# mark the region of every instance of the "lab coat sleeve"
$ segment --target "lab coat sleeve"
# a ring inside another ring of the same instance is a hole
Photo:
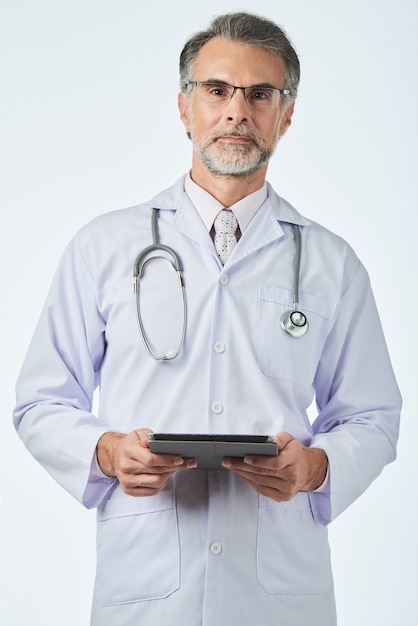
[[[74,239],[67,249],[59,266],[17,382],[17,403],[14,414],[14,423],[19,435],[31,453],[62,486],[87,507],[96,506],[114,486],[115,480],[106,477],[96,470],[95,451],[98,439],[107,430],[92,413],[92,404],[99,368],[105,352],[105,323],[97,307],[95,282],[89,268]]]
[[[380,473],[385,465],[395,459],[401,399],[392,369],[380,321],[366,271],[360,263],[354,278],[342,296],[332,329],[327,339],[316,375],[316,400],[319,413],[313,425],[314,435],[310,445],[324,449],[329,459],[329,493],[310,493],[311,506],[315,517],[320,523],[327,524],[357,499]]]

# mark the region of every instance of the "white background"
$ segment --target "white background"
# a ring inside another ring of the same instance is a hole
[[[351,508],[330,526],[340,626],[416,626],[418,489],[416,449],[417,261],[415,180],[417,176],[417,40],[418,12],[416,0],[277,0],[197,2],[193,0],[0,0],[1,216],[0,228],[1,348],[1,553],[2,591],[0,622],[6,626],[82,626],[88,624],[95,563],[95,513],[84,509],[57,486],[26,451],[11,427],[15,381],[54,271],[65,244],[79,227],[97,214],[138,203],[174,182],[190,165],[191,148],[177,115],[177,57],[188,35],[206,26],[213,15],[240,8],[259,12],[284,25],[300,53],[303,79],[292,126],[270,165],[268,180],[301,212],[349,240],[369,270],[398,381],[405,400],[398,458]]]

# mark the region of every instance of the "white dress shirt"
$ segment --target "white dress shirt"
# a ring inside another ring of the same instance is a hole
[[[185,191],[209,232],[211,231],[215,218],[222,209],[227,208],[234,212],[237,219],[241,234],[244,233],[254,216],[267,198],[267,183],[264,183],[262,187],[231,206],[225,207],[210,194],[205,190],[194,182],[189,173],[185,179]]]

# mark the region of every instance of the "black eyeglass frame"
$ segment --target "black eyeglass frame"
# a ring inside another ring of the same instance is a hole
[[[281,95],[288,95],[292,92],[288,89],[282,89],[274,87],[268,86],[257,85],[246,87],[241,87],[232,85],[219,81],[186,81],[185,86],[205,86],[209,87],[212,86],[216,87],[218,85],[221,87],[232,88],[233,90],[229,98],[228,102],[230,102],[238,89],[243,91],[246,102],[251,106],[251,102],[247,99],[247,90],[266,90],[279,93]]]

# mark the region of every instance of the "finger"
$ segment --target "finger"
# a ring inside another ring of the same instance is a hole
[[[184,459],[181,457],[175,457],[174,459],[168,458],[172,455],[152,455],[152,459],[137,461],[128,467],[125,468],[126,472],[137,476],[141,474],[156,474],[160,475],[169,472],[173,473],[178,470],[191,469],[195,468],[197,464],[195,459]]]
[[[254,474],[250,472],[246,472],[241,470],[235,472],[248,484],[259,493],[266,495],[267,493],[274,494],[281,494],[281,498],[284,499],[294,494],[294,491],[287,481],[280,478],[261,474]]]
[[[144,471],[148,471],[150,473],[163,473],[167,471],[176,471],[184,469],[192,469],[197,467],[197,463],[196,459],[192,458],[181,457],[174,455],[168,455],[152,454],[150,461],[145,467]]]
[[[283,470],[282,461],[277,457],[249,455],[242,459],[238,458],[225,457],[222,464],[225,468],[235,470],[237,469],[258,474],[263,474],[276,476],[278,472]]]
[[[256,491],[261,494],[272,498],[277,501],[287,501],[293,497],[298,490],[295,486],[294,482],[288,480],[287,477],[282,477],[275,475],[256,473],[242,469],[231,469]]]
[[[251,482],[258,485],[275,486],[276,484],[279,489],[280,485],[286,483],[285,479],[280,477],[275,474],[260,472],[254,472],[253,468],[239,467],[232,467],[231,470],[238,474],[242,477]]]
[[[170,478],[174,473],[173,471],[169,471],[159,474],[153,474],[145,473],[134,475],[130,475],[125,477],[123,483],[125,487],[133,489],[145,489],[160,490],[167,483]]]
[[[247,464],[256,468],[254,471],[261,471],[265,470],[266,473],[281,471],[287,467],[289,459],[287,455],[286,456],[287,450],[284,449],[292,442],[297,441],[294,436],[286,432],[280,432],[275,437],[275,441],[277,445],[279,453],[277,456],[261,455],[247,455],[242,461]],[[237,459],[228,457],[223,467],[230,468],[229,463],[231,462],[233,467],[237,467]]]
[[[168,454],[162,455],[164,454],[151,453],[149,450],[149,441],[147,435],[153,432],[150,428],[144,428],[142,429],[137,429],[135,432],[139,440],[139,442],[142,448],[147,448],[149,452],[146,456],[138,460],[144,462],[145,458],[145,466],[153,468],[160,467],[164,470],[170,470],[174,467],[183,469],[196,467],[196,462],[193,463],[194,459],[187,459],[178,455]]]
[[[136,429],[135,432],[139,440],[140,445],[145,448],[149,448],[149,441],[147,435],[153,432],[151,429],[147,428],[144,428],[140,429]]]
[[[149,468],[153,471],[159,468],[160,470],[166,468],[167,470],[171,469],[171,470],[175,469],[184,465],[184,461],[183,457],[177,455],[165,454],[157,454],[149,452],[145,457],[143,461],[145,466]]]
[[[164,454],[166,455],[152,453],[149,447],[147,436],[151,429],[139,429],[132,433],[135,439],[130,441],[129,446],[126,450],[128,458],[136,464],[136,474],[144,469],[161,467],[164,472],[165,468],[173,469],[177,466],[183,465],[183,459],[180,455]]]
[[[281,502],[288,501],[293,497],[294,493],[286,490],[277,489],[276,484],[274,487],[267,485],[263,485],[257,484],[250,480],[244,476],[240,477],[252,488],[258,493],[277,502]]]
[[[159,475],[142,474],[135,477],[133,476],[127,477],[121,484],[123,491],[129,495],[136,496],[151,496],[157,494],[163,489],[174,472],[167,472],[167,473]]]
[[[286,432],[279,432],[275,437],[275,441],[278,447],[279,451],[283,450],[289,443],[295,439],[290,433]]]

